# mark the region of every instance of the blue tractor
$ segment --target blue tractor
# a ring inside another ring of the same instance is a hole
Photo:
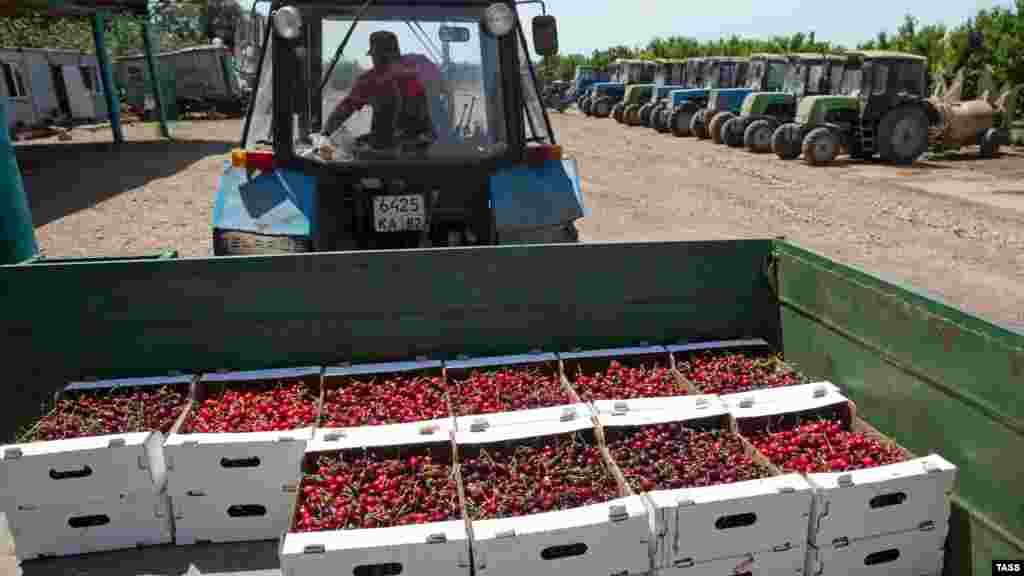
[[[740,113],[744,99],[751,93],[764,91],[773,92],[782,90],[788,59],[782,54],[752,54],[745,70],[738,71],[733,87],[723,87],[712,90],[708,96],[708,101],[704,109],[698,111],[691,119],[691,133],[701,140],[711,138],[715,143],[721,143],[721,127],[726,122]]]
[[[651,126],[653,114],[659,102],[666,97],[673,90],[685,88],[686,59],[663,59],[655,61],[659,64],[655,76],[655,86],[649,100],[640,107],[637,115],[639,124],[647,127]]]
[[[623,101],[628,85],[650,83],[654,81],[656,62],[651,61],[624,59],[618,59],[611,66],[611,77],[609,82],[601,82],[591,85],[590,92],[588,96],[581,105],[581,111],[590,116],[605,118],[610,116],[614,107]]]
[[[673,105],[672,94],[678,91],[693,88],[702,88],[704,84],[704,78],[708,68],[708,58],[700,57],[686,59],[683,68],[682,76],[679,80],[680,86],[676,88],[668,87],[663,95],[659,93],[649,113],[649,126],[661,133],[666,133],[670,131],[669,118]]]
[[[691,119],[707,105],[710,92],[717,89],[736,87],[738,78],[745,78],[749,59],[734,57],[710,57],[700,64],[704,72],[701,76],[703,86],[670,92],[671,108],[661,113],[668,116],[667,125],[670,131],[677,137],[691,136]]]

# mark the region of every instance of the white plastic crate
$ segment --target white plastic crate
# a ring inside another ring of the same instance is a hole
[[[654,573],[658,576],[725,576],[734,575],[757,576],[801,576],[805,570],[806,547],[802,545],[776,551],[742,554],[731,557],[710,560],[694,561],[681,558],[677,564],[657,569]]]
[[[411,423],[368,426],[349,428],[324,428],[315,430],[312,440],[307,445],[307,452],[373,446],[396,446],[438,441],[445,442],[450,440],[454,427],[454,419],[439,419]]]
[[[160,493],[167,479],[163,449],[164,435],[158,431],[142,431],[134,433],[117,434],[15,444],[0,446],[0,475],[6,480],[0,487],[0,511],[20,505],[69,504],[93,500],[99,501],[118,498],[123,494],[139,492]],[[134,378],[71,383],[64,389],[70,391],[101,390],[119,387],[125,388],[164,385],[181,386],[187,398],[193,377],[184,375]]]
[[[281,568],[284,576],[313,576],[341,574],[422,574],[427,575],[470,574],[470,549],[466,520],[450,521],[369,529],[337,530],[306,532],[291,532],[292,518],[286,526],[280,549]],[[361,448],[436,448],[451,453],[450,438],[424,439],[409,431],[385,426],[373,426],[363,438],[368,440]],[[330,453],[339,450],[338,441],[317,439],[309,443],[306,455],[307,461],[322,453]],[[293,517],[298,514],[297,503],[293,508]]]
[[[171,500],[175,524],[175,543],[180,546],[206,542],[220,543],[248,541],[270,540],[279,538],[287,531],[295,498],[294,486],[288,488],[268,486],[264,489],[241,485],[232,490],[224,490],[212,493],[194,490],[182,495],[174,495]]]
[[[785,474],[762,479],[703,487],[652,491],[642,494],[651,510],[656,545],[653,550],[655,568],[682,567],[750,554],[769,553],[804,547],[811,510],[811,486],[799,474]],[[597,418],[607,440],[612,440],[619,430],[674,422],[707,425],[730,430],[726,408],[723,403],[710,401],[706,395],[676,400],[668,410],[627,412],[623,414],[599,414]],[[766,464],[755,453],[751,445],[747,449],[759,463]],[[779,471],[769,466],[774,473]]]
[[[446,378],[453,394],[451,402],[453,410],[459,411],[458,403],[457,382],[467,378],[472,371],[488,371],[506,368],[513,369],[536,368],[550,374],[555,381],[555,385],[561,388],[566,394],[569,401],[562,405],[533,409],[482,414],[471,414],[456,417],[456,430],[479,432],[492,427],[511,426],[527,426],[546,421],[568,421],[578,418],[590,420],[592,413],[591,409],[579,399],[562,378],[557,356],[552,353],[531,353],[526,354],[486,357],[456,360],[445,363]]]
[[[652,398],[642,398],[623,400],[599,400],[592,403],[598,416],[614,416],[610,419],[600,418],[602,424],[615,425],[620,417],[634,425],[642,424],[645,415],[649,415],[657,421],[662,421],[666,415],[678,420],[694,417],[700,418],[727,414],[728,410],[719,395],[687,395],[687,396]]]
[[[557,573],[562,574],[647,573],[651,567],[650,548],[651,542],[650,519],[642,499],[629,493],[628,488],[619,482],[619,497],[604,503],[557,511],[499,519],[476,520],[471,522],[471,535],[477,574],[491,576],[519,576],[523,574]],[[481,432],[455,431],[455,443],[461,459],[466,452],[483,446],[569,433],[594,430],[593,422],[578,419],[564,422],[556,421],[539,422],[529,427],[494,427]],[[601,447],[595,435],[594,446]]]
[[[806,576],[941,576],[943,567],[945,534],[936,529],[907,531],[852,540],[839,546],[808,547]]]
[[[472,524],[474,559],[479,576],[516,576],[542,574],[589,575],[596,574],[645,574],[650,570],[648,514],[640,497],[630,496],[612,500],[602,504],[520,517],[476,521]]]
[[[66,556],[170,543],[173,537],[168,496],[147,491],[124,495],[108,500],[61,504],[23,505],[8,512],[8,521],[15,545],[15,554],[19,561],[48,556]]]
[[[916,529],[929,526],[944,536],[948,530],[950,500],[957,467],[935,454],[926,457],[884,466],[841,473],[819,473],[806,476],[815,490],[810,537],[810,543],[820,546],[827,546],[844,538],[851,540],[868,536]]]
[[[415,373],[424,375],[429,374],[443,379],[443,365],[441,361],[429,360],[410,361],[345,365],[326,367],[323,374],[324,400],[324,408],[316,426],[326,429],[339,429],[353,430],[358,427],[343,427],[327,426],[325,421],[327,400],[326,393],[337,386],[337,381],[354,378],[367,377],[375,378],[379,377]],[[421,424],[428,425],[436,423],[445,429],[450,429],[454,427],[453,417],[450,413],[450,405],[447,405],[448,417],[405,423],[396,423],[361,426],[357,428],[397,425],[402,424]],[[447,424],[443,423],[444,420],[448,420]]]
[[[314,426],[292,430],[237,433],[179,433],[179,427],[168,436],[164,446],[167,469],[167,491],[172,497],[184,495],[191,491],[199,491],[211,495],[232,493],[237,490],[263,490],[268,497],[297,482],[300,474],[299,467],[306,443],[312,438]],[[320,367],[308,367],[241,372],[206,374],[201,378],[197,390],[210,383],[238,383],[271,381],[279,379],[319,379]]]

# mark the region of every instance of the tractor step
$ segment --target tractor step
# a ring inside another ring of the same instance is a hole
[[[863,151],[875,152],[875,137],[873,127],[860,126],[857,131],[858,133],[856,136],[860,143]]]

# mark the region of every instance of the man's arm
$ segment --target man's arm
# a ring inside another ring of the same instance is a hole
[[[354,113],[368,104],[371,86],[371,70],[356,79],[350,91],[328,116],[321,131],[325,135],[330,135],[345,123]]]

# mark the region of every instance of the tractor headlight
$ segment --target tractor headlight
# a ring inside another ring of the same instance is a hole
[[[298,9],[293,6],[284,6],[274,12],[272,18],[274,27],[277,34],[282,38],[288,40],[294,40],[300,36],[302,25],[302,18]]]
[[[487,29],[492,34],[498,37],[506,36],[512,30],[515,24],[515,15],[506,3],[494,3],[489,6],[485,12],[484,18]]]

